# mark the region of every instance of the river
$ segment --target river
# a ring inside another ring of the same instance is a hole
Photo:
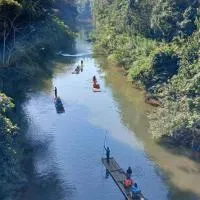
[[[28,122],[27,139],[35,146],[36,150],[31,156],[30,160],[33,165],[27,166],[27,170],[30,178],[28,188],[22,192],[20,200],[62,200],[68,199],[77,200],[120,200],[124,199],[117,187],[111,178],[105,180],[105,170],[101,163],[101,158],[105,153],[103,149],[104,140],[106,136],[106,144],[111,148],[111,154],[124,169],[131,165],[133,169],[133,177],[137,182],[145,195],[150,200],[196,200],[200,199],[200,165],[180,154],[176,153],[156,144],[148,133],[148,124],[147,113],[151,112],[152,108],[144,103],[143,92],[133,88],[128,82],[117,67],[108,63],[105,58],[99,57],[93,57],[91,45],[82,38],[77,39],[76,56],[70,56],[68,51],[54,61],[55,68],[54,69],[53,77],[45,78],[39,86],[27,93],[28,99],[22,106]],[[65,113],[57,115],[54,104],[54,86],[58,87],[58,94],[62,99],[65,109]],[[102,91],[94,94],[91,88],[93,75],[96,75],[97,79],[101,86]],[[84,71],[77,75],[71,73],[75,67],[82,59],[84,63]]]

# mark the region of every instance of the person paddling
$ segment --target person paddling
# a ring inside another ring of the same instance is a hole
[[[138,187],[137,183],[134,183],[131,189],[131,196],[132,198],[140,200],[144,200],[144,198],[141,192],[141,191]]]
[[[104,145],[104,149],[106,150],[106,155],[107,163],[109,163],[110,155],[110,151],[109,147],[105,147]]]
[[[54,90],[55,92],[55,98],[57,98],[57,90],[56,86]]]

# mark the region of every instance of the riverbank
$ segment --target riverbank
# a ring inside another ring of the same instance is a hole
[[[105,54],[110,60],[114,60],[117,64],[125,69],[127,77],[130,82],[134,82],[154,97],[151,101],[156,99],[156,103],[162,105],[149,115],[150,125],[150,131],[153,136],[158,142],[169,141],[177,147],[182,146],[198,153],[200,144],[199,132],[200,112],[200,103],[199,54],[200,46],[198,42],[200,37],[197,9],[197,4],[191,2],[191,4],[183,3],[184,7],[179,10],[179,16],[187,12],[191,5],[191,16],[184,14],[185,19],[181,18],[182,24],[186,18],[190,19],[190,27],[193,32],[187,32],[189,27],[185,26],[182,30],[177,26],[177,30],[169,23],[163,19],[159,12],[158,8],[149,1],[131,2],[122,1],[120,4],[117,0],[112,2],[106,1],[96,3],[94,6],[95,32],[94,30],[95,40],[95,51]],[[164,32],[160,33],[153,21],[157,18],[163,21],[164,24],[168,25],[168,29],[161,24],[160,29]],[[181,6],[177,3],[173,5],[169,4],[168,7],[174,9]],[[165,6],[165,2],[159,2],[160,9]],[[166,13],[171,19],[174,13]],[[182,32],[182,36],[177,36],[177,31]]]
[[[24,133],[27,131],[27,121],[24,119],[25,113],[23,113],[22,104],[27,98],[27,92],[31,89],[33,84],[36,85],[41,83],[41,77],[51,77],[53,73],[53,67],[56,65],[51,61],[56,58],[56,53],[62,50],[73,51],[75,43],[75,23],[77,12],[75,4],[71,2],[59,0],[55,2],[50,0],[49,2],[37,1],[37,3],[26,1],[3,1],[0,6],[0,15],[1,13],[0,26],[2,33],[0,36],[0,88],[0,136],[1,140],[0,149],[1,154],[0,167],[1,178],[0,183],[1,187],[0,192],[0,199],[5,200],[14,198],[19,200],[18,193],[25,187],[27,187],[28,179],[26,168],[31,162],[25,159],[35,151],[35,146],[28,141]],[[68,11],[67,15],[64,12]]]

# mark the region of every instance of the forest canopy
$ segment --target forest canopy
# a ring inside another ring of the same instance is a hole
[[[77,13],[75,1],[71,0],[0,0],[0,174],[1,178],[0,183],[0,199],[17,199],[15,192],[20,189],[27,180],[22,166],[22,159],[24,159],[24,150],[21,144],[23,142],[20,124],[16,124],[16,117],[21,114],[14,112],[18,109],[14,107],[14,100],[7,96],[15,97],[25,93],[30,83],[37,80],[37,76],[49,73],[49,75],[52,71],[49,66],[47,70],[47,64],[56,54],[59,50],[73,47],[75,35],[74,29]]]
[[[96,52],[103,52],[107,55],[109,59],[117,61],[127,72],[128,79],[144,88],[153,98],[158,99],[162,106],[157,109],[149,116],[150,120],[150,130],[154,137],[160,141],[164,138],[168,137],[175,141],[176,145],[182,145],[191,148],[200,145],[200,49],[200,2],[197,0],[132,0],[128,1],[124,0],[105,0],[103,1],[95,1],[94,6],[95,32],[94,30]]]

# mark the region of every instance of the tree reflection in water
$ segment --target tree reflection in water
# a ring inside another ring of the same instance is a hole
[[[25,148],[26,156],[24,163],[24,170],[28,180],[25,186],[21,190],[17,192],[19,200],[57,200],[68,200],[72,199],[72,195],[74,191],[74,189],[70,184],[63,180],[58,168],[52,159],[50,149],[50,145],[51,141],[46,138],[42,139],[40,138],[34,144],[30,144]]]
[[[21,116],[19,124],[23,127],[20,134],[21,135],[18,142],[21,153],[20,157],[21,163],[20,168],[21,180],[16,181],[19,183],[18,187],[13,186],[9,191],[10,199],[19,200],[68,200],[72,199],[72,195],[74,191],[74,189],[70,184],[66,182],[66,178],[67,177],[63,178],[56,163],[54,162],[54,158],[52,150],[52,143],[53,139],[49,136],[41,137],[39,135],[33,138],[30,137],[32,131],[36,131],[35,128],[32,130],[31,125],[28,121],[28,116],[24,113],[26,112],[22,112],[18,115]],[[4,198],[0,200],[7,200],[8,194],[5,198],[5,194]],[[30,134],[26,135],[28,131]]]

